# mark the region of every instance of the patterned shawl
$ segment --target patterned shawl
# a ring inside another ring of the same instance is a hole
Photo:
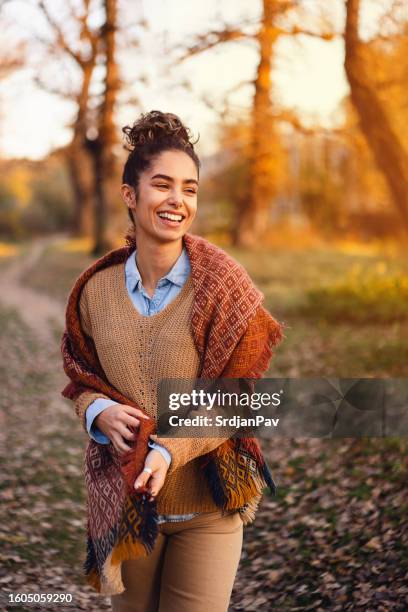
[[[262,307],[263,295],[254,285],[243,267],[221,249],[199,236],[187,234],[182,238],[190,260],[195,299],[192,311],[191,328],[200,359],[199,377],[213,379],[221,377],[238,378],[260,378],[268,369],[273,346],[281,340],[283,327]],[[106,596],[123,592],[124,586],[121,577],[121,561],[150,554],[158,534],[156,500],[149,502],[145,490],[135,491],[133,484],[144,465],[149,437],[156,431],[154,420],[141,419],[139,428],[132,431],[138,435],[130,451],[119,456],[112,444],[101,445],[90,439],[87,444],[84,465],[87,494],[87,555],[84,568],[87,583]],[[272,494],[276,494],[276,487],[256,438],[231,438],[200,459],[202,468],[217,506],[224,510],[237,509],[244,524],[252,522],[264,488],[269,487]],[[82,289],[89,278],[99,270],[125,261],[136,247],[134,236],[128,232],[125,246],[111,251],[96,261],[80,275],[69,295],[66,313],[66,326],[61,345],[64,369],[71,382],[62,391],[63,397],[74,400],[85,390],[98,391],[120,403],[141,408],[111,385],[100,364],[94,342],[82,331],[79,312],[79,301]]]

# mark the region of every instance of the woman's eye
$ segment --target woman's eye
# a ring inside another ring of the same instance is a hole
[[[166,184],[156,184],[157,187],[163,188],[167,188],[169,186]]]
[[[197,193],[195,190],[191,189],[188,189],[186,190],[189,194],[194,195]]]

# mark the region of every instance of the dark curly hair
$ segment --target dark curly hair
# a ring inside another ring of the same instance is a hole
[[[140,116],[138,120],[131,126],[126,126],[121,129],[127,138],[125,147],[129,154],[123,170],[122,182],[134,187],[137,193],[141,173],[147,169],[154,158],[164,151],[171,150],[180,150],[189,155],[195,164],[199,175],[200,161],[194,150],[194,145],[198,140],[192,141],[190,129],[185,127],[177,115],[153,110]],[[129,218],[134,226],[134,221],[131,210],[128,208]]]

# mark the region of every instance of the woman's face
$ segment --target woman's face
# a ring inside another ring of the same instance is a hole
[[[137,191],[127,185],[122,185],[122,194],[127,204],[132,210],[136,227],[136,242],[140,236],[161,242],[165,242],[179,240],[189,229],[196,215],[197,205],[198,176],[194,161],[185,153],[181,151],[170,150],[163,152],[152,161],[148,169],[141,174]]]

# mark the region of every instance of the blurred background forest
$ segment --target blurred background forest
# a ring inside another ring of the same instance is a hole
[[[26,282],[64,300],[77,274],[96,256],[122,243],[128,220],[119,192],[125,155],[121,128],[152,107],[177,113],[200,139],[197,146],[202,162],[198,215],[192,229],[226,248],[244,264],[265,293],[269,310],[288,324],[287,339],[275,365],[280,375],[404,375],[407,371],[408,110],[406,94],[408,79],[408,15],[404,0],[265,0],[255,3],[225,1],[200,4],[192,13],[186,3],[101,0],[42,1],[38,0],[3,0],[0,11],[4,34],[0,55],[2,87],[0,99],[0,239],[5,257],[21,244],[64,234],[65,242],[48,249]]]
[[[135,121],[141,113],[154,109],[177,113],[200,139],[196,147],[202,162],[198,216],[191,230],[222,246],[244,265],[265,296],[267,309],[286,325],[285,337],[271,363],[269,377],[408,377],[408,13],[406,0],[227,0],[193,3],[181,0],[0,0],[0,307],[0,339],[5,348],[0,363],[1,424],[6,437],[2,450],[0,584],[7,589],[65,589],[75,593],[77,609],[98,610],[110,608],[81,584],[79,561],[84,533],[83,441],[72,406],[59,395],[65,383],[59,351],[67,295],[78,274],[105,250],[122,245],[129,218],[118,193],[125,155],[120,127]],[[283,440],[264,448],[278,484],[278,499],[265,499],[257,522],[246,530],[242,560],[230,610],[352,609],[403,610],[408,609],[407,458],[405,438],[363,440]]]
[[[371,241],[378,239],[406,242],[408,233],[407,142],[408,29],[405,2],[374,0],[295,1],[265,0],[256,3],[226,2],[200,7],[198,19],[186,18],[184,3],[78,0],[60,1],[3,0],[1,18],[4,35],[0,55],[0,76],[2,81],[1,120],[0,237],[9,240],[69,229],[74,236],[93,237],[95,253],[115,244],[126,217],[118,194],[125,152],[119,128],[150,108],[176,111],[204,142],[198,145],[203,161],[198,232],[222,235],[223,240],[238,246],[270,245],[280,235],[283,242],[323,239]]]

